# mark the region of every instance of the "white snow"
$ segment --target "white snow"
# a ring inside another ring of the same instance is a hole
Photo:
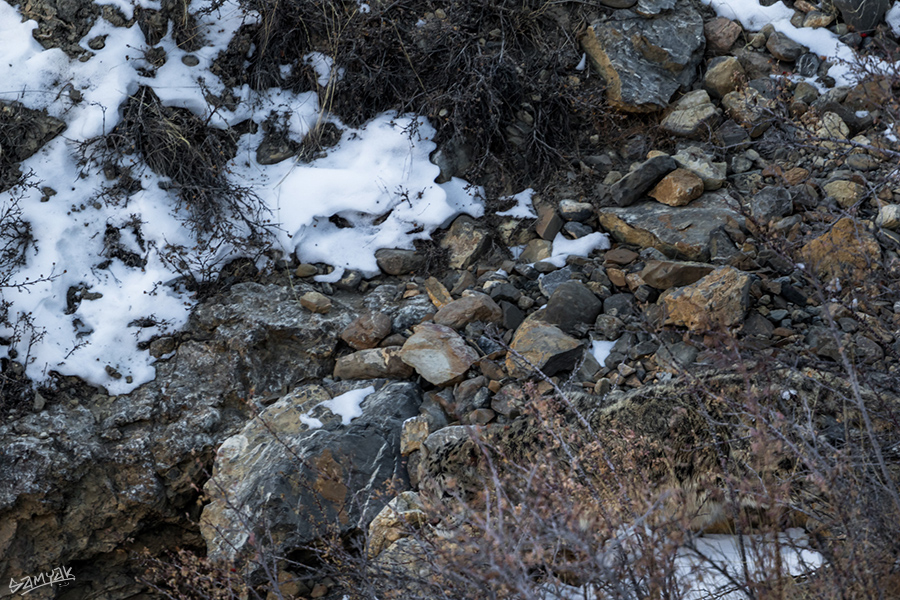
[[[498,216],[506,216],[521,219],[537,219],[537,214],[533,211],[532,200],[534,190],[529,188],[504,200],[516,200],[516,205],[507,210],[495,213]]]
[[[2,296],[12,303],[10,318],[29,314],[44,337],[19,340],[15,348],[32,378],[41,381],[50,371],[79,375],[115,394],[126,393],[155,376],[154,359],[136,344],[181,328],[196,300],[173,282],[181,275],[161,260],[158,252],[168,244],[190,248],[197,265],[221,265],[238,255],[233,248],[199,248],[184,224],[189,215],[178,209],[175,195],[160,188],[161,179],[136,160],[133,170],[143,189],[117,204],[104,201],[99,192],[110,185],[95,166],[80,167],[78,149],[82,142],[110,132],[120,119],[119,106],[141,86],[150,86],[165,105],[187,108],[221,129],[249,118],[260,124],[273,112],[288,116],[289,135],[297,141],[320,122],[331,121],[343,130],[341,142],[320,159],[306,165],[289,160],[269,167],[258,164],[254,156],[263,132],[241,136],[236,157],[228,166],[232,183],[251,188],[271,214],[275,247],[304,261],[330,263],[335,271],[316,279],[335,282],[349,268],[370,276],[378,272],[373,252],[382,247],[412,248],[415,240],[428,238],[436,228],[445,227],[459,214],[483,216],[482,191],[459,179],[436,185],[439,168],[430,162],[434,130],[427,121],[408,115],[382,114],[360,129],[347,128],[319,108],[316,92],[298,94],[276,89],[260,94],[246,88],[231,90],[240,101],[235,111],[213,111],[204,98],[207,91],[220,95],[226,89],[208,68],[242,22],[248,21],[232,0],[200,21],[207,45],[193,53],[200,65],[187,67],[170,31],[160,43],[168,58],[155,77],[143,77],[138,70],[151,67],[143,58],[147,48],[139,27],[117,28],[100,18],[82,42],[105,34],[105,46],[86,62],[69,59],[60,49],[46,50],[33,39],[34,21],[23,22],[15,7],[0,2],[0,99],[47,111],[67,124],[66,130],[21,165],[33,186],[0,194],[0,209],[17,198],[25,220],[31,224],[37,244],[11,282],[44,280],[21,289],[5,288]],[[107,224],[121,231],[121,244],[147,261],[143,268],[127,266],[118,259],[102,256]],[[324,86],[332,76],[332,58],[316,53],[306,56]],[[66,293],[80,289],[85,297],[77,306],[68,306]],[[327,219],[337,213],[353,226],[341,230]],[[113,1],[127,15],[132,14],[132,2]],[[45,185],[57,192],[41,203]],[[140,1],[138,5],[158,8],[158,2]],[[14,331],[0,328],[0,337],[11,337]],[[11,349],[0,345],[0,357]]]
[[[594,340],[591,346],[591,352],[599,365],[604,365],[606,360],[617,340],[610,341]]]
[[[594,250],[598,249],[602,250],[611,248],[608,235],[602,233],[596,232],[577,239],[571,240],[566,238],[560,233],[553,239],[552,246],[551,257],[545,261],[561,268],[565,265],[566,259],[570,256],[587,256]]]
[[[758,31],[768,24],[798,43],[807,46],[811,52],[826,58],[833,63],[827,74],[835,79],[837,85],[854,85],[858,79],[848,64],[854,61],[855,55],[851,48],[839,40],[837,35],[825,28],[797,28],[789,22],[794,13],[780,1],[768,7],[760,5],[758,0],[702,0],[704,4],[713,8],[719,15],[739,22],[747,30]],[[894,15],[890,24],[900,23],[900,10],[896,4],[891,10]],[[883,63],[872,63],[874,68],[884,68]],[[817,83],[813,78],[809,78],[810,83]]]
[[[900,36],[900,2],[895,2],[891,8],[887,12],[885,18],[886,22],[890,27],[894,35]]]
[[[323,424],[319,419],[310,416],[310,412],[319,406],[323,406],[327,408],[334,414],[341,417],[342,421],[342,425],[349,425],[353,419],[362,415],[362,411],[361,404],[367,397],[375,392],[374,386],[370,386],[363,388],[349,391],[330,400],[319,403],[308,412],[300,416],[300,421],[312,429],[322,428]]]

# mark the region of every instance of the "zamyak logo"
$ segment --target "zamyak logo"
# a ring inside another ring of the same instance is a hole
[[[57,567],[49,573],[41,573],[35,576],[27,576],[24,580],[17,582],[12,578],[10,579],[9,588],[12,593],[17,593],[21,588],[23,595],[33,590],[41,587],[45,585],[60,584],[65,586],[70,582],[75,580],[70,568],[66,567]]]

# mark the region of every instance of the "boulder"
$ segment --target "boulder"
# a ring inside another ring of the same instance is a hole
[[[398,249],[392,248],[383,248],[375,251],[375,256],[377,265],[384,273],[397,276],[407,274],[421,269],[425,263],[425,258],[413,250]]]
[[[771,126],[771,119],[768,111],[771,107],[771,102],[752,87],[746,87],[741,90],[728,93],[722,98],[722,106],[733,120],[742,125],[748,130],[751,137],[755,138],[760,136]]]
[[[423,378],[435,385],[445,385],[453,383],[461,378],[478,358],[476,351],[466,344],[464,340],[451,327],[435,324],[423,324],[414,327],[414,333],[403,346],[400,353],[401,359],[416,370]]]
[[[524,357],[525,362],[510,352],[506,360],[507,371],[511,377],[527,377],[533,375],[535,368],[541,370],[546,376],[551,376],[560,371],[574,367],[577,359],[584,350],[582,344],[577,340],[567,335],[559,328],[534,318],[528,318],[517,330],[510,345],[511,349]]]
[[[254,557],[257,540],[264,540],[274,554],[284,556],[321,537],[330,526],[348,532],[370,522],[386,504],[388,490],[407,487],[408,481],[399,450],[401,426],[404,420],[417,415],[422,391],[413,383],[395,382],[369,395],[360,404],[361,414],[345,426],[342,418],[322,416],[322,426],[311,429],[303,415],[326,394],[318,385],[304,386],[275,403],[219,447],[211,478],[204,488],[210,500],[201,513],[200,527],[210,559],[232,561]]]
[[[598,209],[598,216],[601,226],[619,242],[636,245],[642,248],[653,247],[670,256],[705,262],[710,257],[710,239],[714,231],[727,226],[736,226],[744,221],[743,217],[731,207],[732,201],[723,191],[705,194],[685,207],[671,207],[655,202],[645,202],[622,208],[612,207]]]
[[[702,59],[705,42],[702,17],[690,3],[681,2],[671,11],[663,13],[653,18],[645,18],[630,10],[614,11],[609,20],[595,22],[581,39],[585,51],[608,85],[607,96],[612,105],[628,112],[651,112],[664,109],[676,91],[687,89],[695,79],[697,67]]]
[[[809,52],[808,48],[795,42],[786,35],[780,32],[774,32],[767,38],[766,47],[772,55],[779,60],[790,62],[794,62],[802,55]]]
[[[882,20],[886,12],[891,5],[891,0],[834,0],[833,3],[836,8],[840,10],[842,17],[846,24],[852,27],[859,32],[868,32],[874,29]]]
[[[714,58],[709,64],[703,80],[704,89],[714,98],[719,99],[730,93],[739,89],[746,78],[746,74],[738,59],[732,56]]]
[[[85,561],[72,588],[94,587],[90,595],[103,598],[111,581],[128,596],[136,595],[133,565],[116,557],[126,557],[130,538],[138,537],[152,545],[193,544],[184,515],[198,500],[197,487],[205,478],[218,444],[238,431],[250,417],[246,402],[283,394],[282,390],[302,379],[327,377],[333,369],[333,355],[340,333],[353,318],[339,305],[326,316],[302,310],[293,291],[283,286],[240,283],[196,308],[172,357],[156,364],[157,378],[127,395],[111,396],[71,378],[44,410],[0,427],[0,470],[4,484],[0,488],[0,575],[3,581],[41,573],[50,566]],[[311,289],[299,282],[298,291]]]
[[[704,25],[704,33],[706,38],[707,50],[711,53],[717,55],[727,54],[735,43],[742,32],[741,26],[730,19],[723,17],[717,17],[708,21]]]
[[[666,324],[684,326],[694,331],[715,330],[732,327],[741,323],[749,306],[750,276],[732,267],[725,266],[717,269],[696,282],[665,295],[660,298],[666,309]]]

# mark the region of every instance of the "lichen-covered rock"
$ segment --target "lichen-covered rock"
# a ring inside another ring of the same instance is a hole
[[[409,486],[399,451],[400,429],[404,420],[417,415],[422,393],[414,383],[396,382],[385,386],[362,400],[362,414],[346,426],[339,417],[327,418],[321,428],[311,429],[301,416],[330,395],[319,385],[304,386],[275,403],[219,447],[211,479],[204,488],[212,501],[204,507],[200,525],[210,557],[221,560],[239,560],[255,553],[254,539],[265,540],[273,552],[284,555],[317,539],[324,533],[323,527],[332,525],[346,532],[372,520],[387,502],[386,491]]]
[[[336,361],[333,377],[343,379],[375,379],[380,378],[403,379],[412,375],[413,369],[401,360],[397,346],[387,348],[374,348],[361,350],[341,357]]]
[[[616,10],[608,21],[594,23],[580,41],[595,66],[608,83],[608,99],[615,107],[632,112],[649,112],[665,109],[676,90],[687,89],[696,77],[696,70],[701,60],[705,43],[702,18],[689,2],[680,2],[671,12],[664,12],[653,18],[645,18],[629,10]]]
[[[665,295],[661,298],[666,310],[666,324],[683,326],[696,331],[714,330],[732,327],[741,323],[749,306],[750,276],[732,267],[720,267],[696,282]]]
[[[819,276],[830,280],[836,277],[862,281],[868,277],[873,267],[881,258],[881,249],[873,234],[861,223],[848,216],[836,222],[827,232],[812,240],[801,248],[801,255],[809,267]]]
[[[483,254],[486,249],[489,239],[487,234],[477,223],[474,219],[463,214],[455,220],[444,237],[441,241],[441,247],[449,251],[448,263],[451,268],[464,269],[468,267]]]
[[[711,100],[707,91],[703,90],[694,90],[686,94],[671,106],[660,126],[665,131],[678,136],[698,139],[707,139],[711,131],[721,120],[722,112]]]
[[[401,359],[416,370],[423,378],[435,385],[447,385],[461,378],[478,358],[477,354],[452,328],[442,325],[425,323],[414,327],[414,333],[403,346],[400,353]]]

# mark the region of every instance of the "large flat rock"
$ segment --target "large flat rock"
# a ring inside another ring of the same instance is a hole
[[[651,201],[642,202],[626,207],[611,207],[598,209],[598,216],[601,226],[620,242],[655,248],[670,256],[703,262],[708,261],[710,253],[709,248],[711,234],[721,227],[743,223],[743,217],[731,207],[733,202],[725,192],[714,192],[705,194],[687,206],[673,207]]]

